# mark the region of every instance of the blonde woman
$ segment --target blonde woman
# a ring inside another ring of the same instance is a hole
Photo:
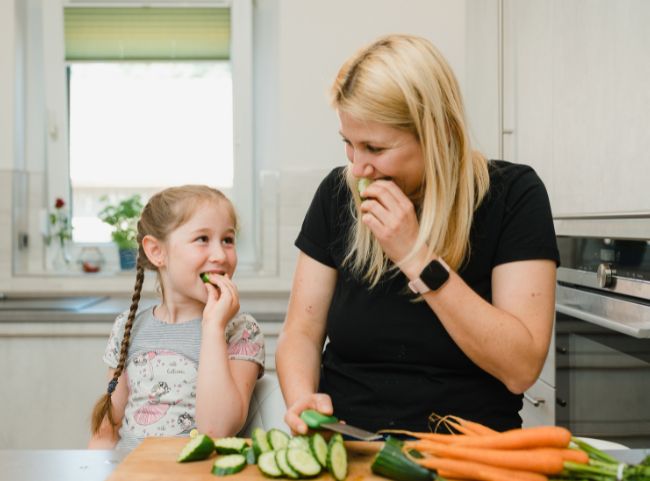
[[[556,267],[559,259],[547,193],[536,173],[529,167],[502,161],[488,161],[470,146],[458,84],[444,58],[426,39],[396,34],[385,37],[358,52],[343,65],[332,87],[332,102],[340,121],[340,131],[349,163],[332,171],[319,186],[295,244],[300,249],[288,310],[276,355],[277,368],[288,409],[284,420],[296,432],[307,431],[298,414],[309,407],[367,429],[395,428],[427,430],[429,414],[455,414],[501,430],[520,426],[521,394],[536,381],[546,356],[552,330]]]

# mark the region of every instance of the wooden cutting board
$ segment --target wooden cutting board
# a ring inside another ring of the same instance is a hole
[[[269,481],[269,478],[264,477],[256,465],[249,465],[242,471],[236,474],[225,477],[218,477],[211,474],[211,468],[216,458],[216,454],[207,460],[187,463],[177,463],[176,459],[183,446],[188,442],[188,438],[148,437],[124,459],[113,472],[107,481],[216,481],[221,479],[225,481]],[[383,442],[346,441],[345,444],[348,452],[349,470],[346,481],[386,481],[385,479],[372,474],[370,467],[374,454],[383,446]],[[334,479],[326,472],[313,479],[330,481]]]

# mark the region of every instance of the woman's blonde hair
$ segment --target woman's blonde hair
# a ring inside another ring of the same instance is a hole
[[[474,212],[487,192],[489,181],[487,161],[479,152],[472,151],[465,123],[464,112],[459,86],[447,62],[434,46],[426,39],[407,35],[390,35],[379,39],[355,54],[341,68],[332,87],[332,105],[339,111],[345,112],[360,120],[373,121],[410,132],[418,139],[425,163],[419,202],[416,206],[420,226],[418,236],[412,250],[403,261],[410,259],[426,244],[429,257],[438,254],[454,269],[459,268],[469,252],[470,232]],[[348,242],[348,249],[345,261],[354,273],[375,286],[386,272],[399,266],[392,267],[371,231],[357,218],[361,200],[351,168],[349,164],[346,173],[346,181],[352,193],[351,211],[355,221]]]
[[[188,221],[200,206],[208,202],[218,203],[225,206],[237,230],[237,218],[234,207],[228,198],[218,190],[204,185],[185,185],[168,188],[157,193],[149,199],[142,212],[137,225],[137,231],[138,252],[136,266],[136,279],[134,290],[121,344],[118,363],[108,387],[107,391],[95,404],[91,417],[91,430],[93,434],[97,434],[101,428],[102,422],[106,418],[111,428],[115,430],[119,424],[113,415],[111,396],[125,367],[127,358],[131,332],[137,311],[146,270],[156,271],[158,275],[158,282],[161,282],[157,266],[148,259],[144,251],[142,241],[145,236],[149,235],[164,242],[173,231]]]

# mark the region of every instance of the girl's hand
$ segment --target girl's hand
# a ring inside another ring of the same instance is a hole
[[[306,434],[309,428],[299,416],[306,409],[313,409],[324,414],[329,415],[333,414],[333,408],[331,399],[329,395],[321,393],[312,393],[300,398],[289,407],[285,415],[284,420],[294,434]]]
[[[365,189],[362,202],[360,206],[361,214],[360,220],[368,227],[377,239],[386,255],[393,263],[398,264],[410,252],[414,245],[419,231],[419,224],[413,203],[393,181],[380,179],[372,183]]]
[[[229,320],[233,318],[240,309],[239,296],[236,286],[227,274],[223,276],[216,274],[209,274],[210,283],[204,283],[208,296],[207,301],[203,313],[203,319],[204,323],[215,323],[222,330],[224,330]]]

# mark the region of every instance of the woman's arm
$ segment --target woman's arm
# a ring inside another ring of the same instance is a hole
[[[278,342],[276,353],[276,366],[284,398],[288,408],[285,421],[290,428],[297,432],[303,433],[307,431],[307,426],[298,417],[301,411],[309,407],[328,414],[332,414],[332,405],[329,396],[317,393],[318,389],[322,348],[325,338],[327,314],[334,291],[337,275],[336,270],[324,265],[301,252],[298,257],[287,314]]]
[[[124,372],[118,379],[118,383],[115,390],[111,395],[112,411],[113,419],[119,422],[117,427],[113,428],[105,416],[98,432],[93,434],[88,445],[88,449],[113,449],[119,440],[118,430],[122,420],[129,393],[128,384],[128,380],[126,372]],[[113,379],[115,369],[109,369],[108,372],[107,382]]]
[[[449,279],[440,290],[423,295],[425,300],[438,317],[454,341],[474,363],[501,381],[512,393],[521,393],[534,383],[543,365],[550,339],[554,312],[556,271],[555,262],[550,260],[527,260],[499,265],[492,270],[492,304],[484,300],[455,273],[451,271]],[[362,220],[373,232],[386,254],[410,280],[417,278],[425,266],[430,262],[424,245],[417,255],[403,261],[413,247],[419,228],[414,205],[393,182],[380,180],[371,184],[363,193],[368,197],[361,203]]]
[[[472,290],[456,273],[451,271],[449,281],[438,291],[424,294],[424,299],[436,314],[454,341],[474,363],[503,382],[511,392],[518,394],[529,388],[536,380],[541,370],[548,350],[553,322],[555,299],[556,266],[553,260],[530,260],[503,264],[495,267],[492,273],[492,305],[486,301]],[[410,270],[406,277],[413,279],[419,275],[420,270]]]
[[[229,359],[225,328],[228,321],[239,311],[239,296],[235,285],[229,278],[213,275],[210,280],[220,289],[206,283],[209,297],[203,315],[200,353],[196,394],[196,424],[198,430],[213,437],[233,436],[245,425],[250,400],[261,366],[251,361]]]

